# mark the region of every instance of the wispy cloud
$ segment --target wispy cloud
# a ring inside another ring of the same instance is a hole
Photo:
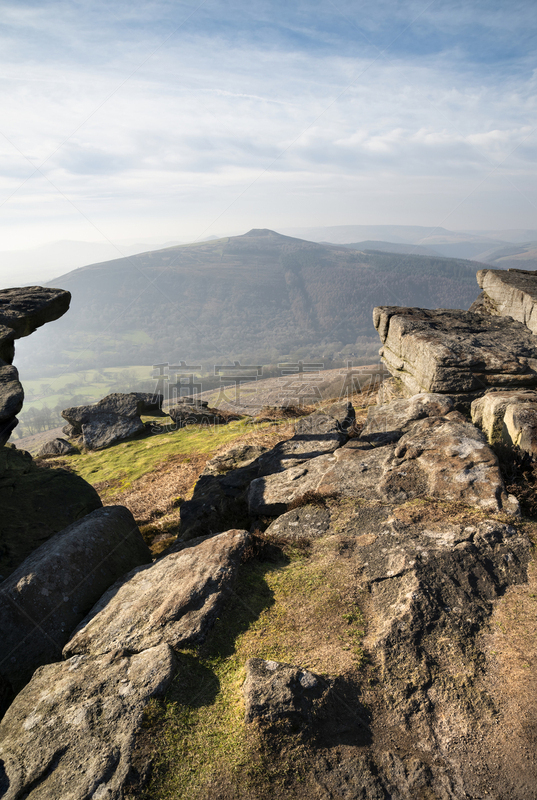
[[[310,224],[387,223],[446,224],[446,213],[452,227],[535,226],[536,72],[532,48],[537,22],[534,2],[400,2],[393,0],[298,2],[291,8],[279,2],[142,2],[85,4],[68,0],[61,3],[2,3],[3,30],[0,36],[3,82],[0,92],[0,225],[7,248],[58,238],[96,238],[87,218],[108,237],[153,236],[194,238],[219,218],[217,231]]]

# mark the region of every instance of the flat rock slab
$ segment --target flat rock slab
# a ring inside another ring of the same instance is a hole
[[[259,458],[259,476],[264,476],[294,467],[320,455],[332,453],[344,444],[348,438],[337,419],[325,414],[316,413],[300,419],[295,423],[295,434],[292,438],[277,445],[269,452]]]
[[[484,269],[477,272],[477,281],[486,296],[482,298],[482,304],[489,313],[506,317],[510,317],[526,325],[533,334],[537,333],[537,273],[514,269],[504,270]]]
[[[488,316],[455,310],[431,310],[415,308],[379,307],[374,310],[374,323],[383,344],[380,353],[391,374],[400,380],[409,396],[424,392],[458,395],[471,393],[474,398],[491,387],[510,389],[537,388],[537,341],[525,325],[508,318]]]
[[[494,512],[518,513],[518,504],[515,498],[506,493],[496,456],[488,445],[483,434],[457,412],[451,412],[448,416],[427,418],[411,423],[409,430],[394,444],[364,452],[343,448],[334,466],[327,470],[316,489],[321,493],[339,492],[344,495],[364,498],[373,497],[389,502],[400,503],[419,496],[433,497],[444,500],[460,502]]]
[[[96,654],[124,648],[131,652],[138,652],[165,642],[175,647],[201,642],[214,622],[232,587],[241,558],[250,535],[245,531],[231,530],[219,535],[190,543],[178,552],[169,554],[150,566],[134,570],[110,588],[82,622],[64,650],[65,657],[82,653]]]
[[[474,401],[471,406],[472,421],[482,429],[487,436],[489,442],[494,445],[503,445],[511,449],[517,448],[533,457],[537,457],[537,392],[528,391],[522,392],[510,391],[512,392],[491,392]]]
[[[439,394],[421,393],[409,399],[400,399],[384,405],[371,406],[368,410],[367,418],[360,435],[360,440],[376,444],[387,443],[399,439],[410,423],[426,417],[443,416],[454,410],[454,401],[448,396]]]
[[[2,632],[2,654],[0,658],[0,673],[16,689],[24,685],[38,666],[60,659],[62,649],[76,627],[103,593],[120,576],[134,567],[151,560],[151,554],[140,533],[130,511],[123,507],[117,506],[98,509],[54,536],[34,552],[0,586],[0,628]]]
[[[69,307],[71,296],[70,292],[60,289],[32,286],[33,287],[12,288],[0,290],[0,324],[13,329],[17,338],[28,336],[39,327],[48,322],[56,320],[66,313]]]
[[[254,657],[246,662],[246,679],[243,685],[243,693],[245,701],[245,723],[257,722],[268,725],[280,722],[289,723],[292,728],[297,728],[311,720],[314,701],[321,698],[328,686],[320,677],[302,668],[274,661],[267,661]]]
[[[518,504],[515,498],[506,493],[496,456],[488,445],[484,436],[458,412],[451,412],[447,416],[426,418],[409,423],[407,432],[395,443],[377,447],[364,443],[363,448],[355,445],[355,439],[332,454],[311,459],[300,466],[252,481],[248,495],[251,515],[278,515],[286,512],[288,504],[310,492],[394,503],[402,503],[416,497],[433,497],[444,500],[461,502],[494,512],[519,513]]]
[[[276,519],[265,531],[266,535],[273,540],[281,539],[287,541],[309,540],[320,537],[327,533],[329,529],[331,516],[328,508],[321,506],[307,504],[283,514]]]
[[[308,492],[315,491],[321,482],[324,475],[335,462],[335,456],[326,454],[309,459],[299,466],[293,467],[258,478],[251,482],[248,492],[248,504],[249,512],[252,517],[265,515],[272,516],[277,516],[286,512],[289,504],[303,496]]]
[[[40,467],[27,452],[9,445],[0,448],[0,506],[2,510],[2,523],[0,533],[0,579],[5,578],[33,551],[55,534],[103,505],[95,489],[81,477],[64,469]]]
[[[97,657],[77,656],[67,661],[42,667],[36,671],[31,681],[17,696],[0,724],[0,792],[5,800],[20,800],[24,797],[40,800],[119,800],[124,797],[123,788],[129,773],[134,743],[142,722],[143,710],[151,698],[163,695],[170,683],[175,669],[175,659],[170,648],[164,644],[133,656],[117,652]]]

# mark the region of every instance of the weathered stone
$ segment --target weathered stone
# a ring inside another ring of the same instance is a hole
[[[95,489],[78,475],[63,469],[39,467],[29,454],[10,445],[0,448],[0,506],[2,510],[2,522],[0,534],[0,576],[5,578],[34,550],[53,535],[101,506],[101,501]]]
[[[144,425],[139,415],[145,411],[147,400],[146,396],[139,397],[136,393],[125,394],[115,393],[104,398],[94,405],[88,406],[71,407],[62,411],[62,415],[67,421],[71,427],[64,431],[66,435],[81,436],[85,447],[90,450],[99,450],[110,446],[115,443],[132,437],[144,430]]]
[[[322,697],[328,687],[326,682],[318,676],[304,669],[275,661],[267,661],[257,658],[250,658],[246,664],[246,678],[242,688],[245,701],[245,723],[256,722],[269,726],[275,723],[286,724],[292,729],[297,729],[311,720],[314,702]]]
[[[320,493],[338,492],[343,495],[358,497],[371,496],[390,502],[401,503],[418,496],[426,496],[463,503],[490,511],[503,511],[509,513],[518,513],[518,504],[515,498],[506,493],[496,456],[487,444],[484,435],[455,411],[446,417],[430,417],[411,423],[408,431],[394,444],[368,451],[359,451],[344,448],[336,454],[336,464],[326,471],[316,488]]]
[[[140,533],[131,513],[125,507],[117,506],[99,509],[60,532],[35,551],[1,584],[0,603],[0,628],[2,632],[3,653],[0,659],[0,672],[15,689],[23,685],[38,666],[60,659],[62,649],[76,627],[109,586],[127,571],[151,559],[151,554]]]
[[[0,365],[0,448],[7,442],[12,431],[19,422],[14,418],[22,408],[24,397],[24,392],[21,384],[18,379],[18,372],[16,368],[7,364],[5,365]]]
[[[515,498],[506,494],[496,456],[488,446],[484,436],[458,412],[450,412],[448,416],[426,418],[408,423],[408,430],[396,443],[373,448],[366,441],[363,448],[354,446],[356,439],[329,455],[315,457],[298,467],[253,480],[248,493],[250,513],[262,515],[281,515],[292,501],[311,491],[324,495],[338,495],[400,503],[421,496],[461,502],[488,510],[518,513],[518,504]]]
[[[252,517],[262,515],[277,516],[286,512],[289,504],[307,492],[316,490],[324,474],[335,462],[334,455],[325,454],[307,460],[299,466],[293,467],[258,478],[251,482],[248,492],[248,502],[249,512]]]
[[[504,445],[511,449],[517,447],[533,457],[537,457],[537,392],[490,392],[473,402],[471,407],[472,421],[482,429],[487,436],[489,443],[496,445]]]
[[[189,405],[185,403],[181,403],[172,407],[168,411],[170,417],[180,428],[190,424],[210,426],[225,424],[229,421],[229,417],[225,417],[218,413],[217,409],[213,409],[197,404],[193,405]]]
[[[335,452],[347,439],[347,434],[342,431],[338,420],[326,414],[315,413],[297,420],[295,427],[295,434],[292,438],[277,445],[270,451],[259,458],[259,475],[263,476],[294,467],[320,455]]]
[[[410,422],[427,417],[442,416],[452,411],[454,407],[453,401],[448,395],[422,393],[407,400],[395,400],[389,404],[369,407],[367,418],[360,436],[361,440],[377,444],[384,442],[395,441],[400,438]]]
[[[80,653],[100,653],[123,649],[132,652],[138,652],[165,642],[175,647],[201,642],[214,622],[232,587],[241,558],[249,537],[247,531],[231,530],[216,536],[191,542],[178,552],[172,552],[152,565],[133,570],[109,589],[82,622],[64,650],[65,657]]]
[[[76,656],[66,662],[52,664],[39,668],[28,685],[19,693],[0,724],[0,762],[4,773],[0,780],[4,800],[19,800],[24,797],[46,800],[89,800],[121,800],[124,796],[123,788],[128,779],[134,743],[142,724],[144,709],[150,699],[163,695],[170,683],[176,667],[174,655],[168,645],[164,644],[132,656],[122,652],[109,653],[99,657]]]
[[[221,475],[227,473],[232,470],[235,470],[250,466],[257,458],[268,451],[269,447],[258,445],[242,444],[231,448],[224,453],[214,457],[206,464],[202,475]]]
[[[69,307],[71,297],[70,292],[58,289],[35,286],[30,287],[12,288],[0,290],[0,325],[7,326],[15,331],[15,338],[21,338],[29,335],[39,327],[48,322],[53,321],[65,314]]]
[[[514,269],[505,270],[484,269],[477,271],[477,281],[483,292],[482,304],[485,308],[487,313],[512,318],[526,325],[533,334],[537,333],[537,272],[533,272]]]
[[[157,394],[138,392],[131,393],[137,398],[141,405],[138,405],[138,413],[146,415],[163,415],[162,408],[164,400],[164,396],[158,392]]]
[[[281,515],[268,527],[265,533],[270,539],[290,541],[306,540],[321,537],[328,531],[330,523],[330,510],[324,506],[310,505],[304,505]]]
[[[374,321],[383,345],[381,355],[392,375],[400,380],[409,396],[422,392],[435,392],[456,395],[469,395],[472,400],[491,387],[512,388],[533,388],[537,386],[537,341],[523,324],[507,318],[486,316],[463,311],[389,307],[381,307],[374,310]]]
[[[74,446],[64,439],[60,438],[55,438],[43,444],[37,453],[37,457],[68,455],[79,452]]]
[[[347,401],[339,401],[326,408],[324,412],[326,415],[332,417],[338,421],[342,431],[348,430],[356,420],[356,412],[351,402]]]

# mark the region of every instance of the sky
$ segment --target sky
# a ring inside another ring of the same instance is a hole
[[[262,227],[278,230],[295,226],[378,224],[439,226],[452,229],[537,228],[536,0],[336,0],[281,2],[274,0],[156,0],[152,2],[0,1],[0,226],[2,251],[30,248],[58,240],[78,240],[111,244],[121,256],[122,242],[190,241]]]

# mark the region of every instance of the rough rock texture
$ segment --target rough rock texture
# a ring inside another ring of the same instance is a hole
[[[14,288],[0,290],[0,325],[7,326],[15,331],[15,338],[21,338],[29,335],[39,327],[48,322],[56,320],[68,310],[71,296],[68,291],[37,286]]]
[[[224,453],[213,458],[206,464],[202,475],[221,475],[227,473],[232,470],[235,470],[250,466],[259,456],[268,451],[269,447],[258,445],[241,444],[231,448]]]
[[[117,442],[130,438],[144,430],[144,425],[139,415],[147,410],[147,395],[140,397],[135,393],[126,394],[116,393],[104,398],[94,405],[88,406],[71,407],[62,411],[62,415],[69,425],[66,434],[72,436],[82,436],[83,445],[90,450],[99,450],[108,447]]]
[[[249,537],[247,531],[231,530],[216,536],[190,543],[178,552],[169,554],[150,566],[136,569],[109,588],[84,620],[64,649],[65,657],[81,653],[95,654],[123,649],[132,652],[138,652],[165,642],[175,647],[201,642],[214,622],[223,603],[231,590],[241,558]]]
[[[157,393],[157,394],[138,392],[131,393],[136,397],[141,404],[138,407],[140,414],[159,415],[161,411],[164,398],[162,394]]]
[[[318,676],[306,670],[276,661],[251,658],[246,662],[246,678],[242,688],[245,702],[245,722],[250,723],[256,721],[264,725],[285,722],[292,729],[297,728],[311,720],[313,706],[315,701],[320,699],[327,688],[326,682]]]
[[[398,440],[407,428],[410,422],[427,417],[442,416],[451,412],[454,408],[453,400],[445,395],[424,393],[416,395],[409,399],[396,400],[384,405],[371,406],[368,411],[367,419],[360,435],[361,440],[376,444],[385,443]]]
[[[330,523],[330,512],[328,508],[321,506],[305,505],[281,515],[269,526],[265,532],[270,541],[281,539],[285,541],[304,540],[309,540],[320,537],[327,533]]]
[[[225,424],[229,421],[229,417],[225,417],[218,413],[218,409],[213,409],[197,404],[190,405],[186,403],[181,403],[172,407],[168,411],[169,415],[179,428],[191,424],[210,426]]]
[[[259,458],[259,475],[262,476],[295,467],[317,456],[333,452],[346,442],[347,436],[342,430],[338,420],[326,414],[315,413],[297,420],[295,427],[295,435],[290,439],[280,443],[274,448]]]
[[[15,367],[6,364],[0,367],[0,447],[4,445],[8,440],[11,433],[18,423],[15,417],[20,411],[22,407],[24,398],[24,392],[21,384],[18,379],[18,372]]]
[[[496,445],[504,445],[511,449],[517,447],[533,457],[537,457],[537,392],[513,392],[490,392],[473,402],[471,408],[472,421],[484,431],[490,443]]]
[[[98,509],[54,536],[34,552],[1,584],[0,603],[0,625],[3,647],[0,663],[0,673],[16,690],[24,684],[38,666],[60,659],[62,649],[74,630],[94,604],[116,579],[134,567],[150,561],[151,554],[140,533],[130,511],[122,506],[117,506]]]
[[[504,317],[511,317],[527,326],[533,334],[537,333],[537,272],[512,269],[506,270],[483,269],[477,272],[477,280],[479,285],[483,290],[481,305],[487,313]]]
[[[332,454],[314,458],[299,466],[252,481],[248,492],[249,508],[252,515],[279,515],[287,509],[287,505],[308,492],[315,491],[323,495],[339,495],[357,498],[370,498],[393,503],[401,503],[416,497],[431,497],[473,505],[489,511],[504,511],[508,513],[518,513],[518,504],[515,498],[506,494],[497,458],[488,445],[484,436],[457,411],[443,417],[429,417],[409,423],[406,433],[396,443],[372,448],[366,440],[364,450],[355,439]]]
[[[40,468],[32,459],[30,454],[8,445],[0,449],[0,506],[2,510],[2,522],[0,536],[0,576],[6,578],[33,550],[59,531],[103,505],[99,496],[93,487],[77,475],[62,469]]]
[[[356,420],[356,412],[351,402],[345,401],[342,401],[331,404],[324,412],[325,414],[337,420],[341,426],[341,430],[345,431],[349,429]]]
[[[422,392],[429,392],[456,395],[470,395],[468,402],[492,387],[516,389],[537,387],[537,341],[523,324],[507,318],[486,316],[463,311],[389,307],[381,307],[374,310],[374,323],[383,344],[380,353],[392,375],[400,380],[409,396]]]
[[[97,657],[77,656],[66,662],[52,664],[38,669],[30,682],[18,695],[0,724],[0,793],[5,800],[20,800],[24,797],[42,800],[121,800],[131,767],[131,756],[137,732],[140,728],[144,709],[150,699],[162,695],[172,679],[176,661],[169,646],[164,644],[136,655],[116,652]]]
[[[277,516],[287,511],[288,505],[308,492],[315,491],[320,484],[324,475],[335,462],[335,456],[326,454],[302,462],[300,466],[293,467],[258,478],[252,481],[248,490],[248,507],[250,516]]]
[[[52,456],[57,456],[73,454],[78,452],[76,448],[66,440],[61,438],[55,438],[44,443],[37,453],[37,457]]]

